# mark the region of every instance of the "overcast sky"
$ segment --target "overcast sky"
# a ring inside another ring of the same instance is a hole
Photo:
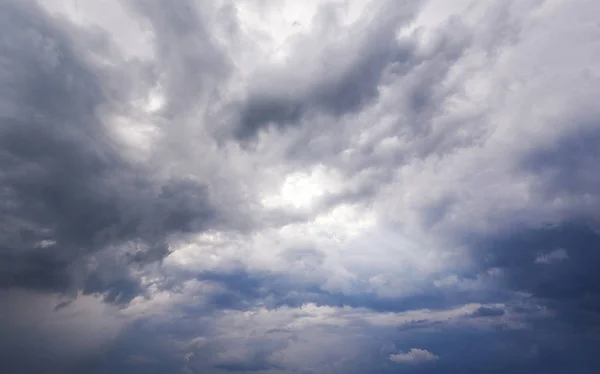
[[[594,0],[56,0],[0,0],[0,372],[10,374],[219,374],[237,372],[273,374],[495,373],[594,374],[600,372],[600,37],[600,1]]]

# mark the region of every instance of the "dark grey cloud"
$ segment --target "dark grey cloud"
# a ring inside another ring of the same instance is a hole
[[[18,373],[26,373],[44,371],[52,373],[72,373],[76,366],[92,357],[96,359],[105,352],[124,326],[124,322],[118,315],[115,308],[105,305],[99,297],[83,296],[75,300],[60,303],[58,309],[56,304],[65,299],[48,294],[13,289],[0,291],[1,302],[0,307],[0,335],[0,364],[3,369]]]
[[[283,128],[297,124],[303,117],[321,113],[337,116],[356,112],[372,102],[378,97],[378,87],[389,66],[395,64],[396,74],[410,69],[421,62],[414,55],[414,46],[409,42],[399,44],[396,40],[396,29],[409,20],[415,6],[410,2],[394,9],[386,3],[377,10],[378,15],[367,21],[357,30],[339,30],[345,34],[341,43],[334,44],[323,53],[317,52],[316,61],[306,60],[305,55],[311,56],[314,51],[318,34],[296,41],[298,50],[304,52],[292,56],[291,69],[301,71],[278,71],[275,67],[275,73],[266,72],[258,77],[257,87],[249,91],[247,101],[243,103],[238,126],[234,130],[234,135],[241,140],[252,138],[262,129],[271,126]],[[299,80],[297,83],[286,81],[291,74],[307,75],[301,68],[308,68],[316,63],[315,69],[319,79]],[[322,27],[332,28],[332,24],[339,20],[326,18],[327,25]]]
[[[86,59],[85,52],[75,48],[70,26],[51,18],[32,3],[4,2],[0,24],[5,36],[2,40],[2,69],[0,151],[0,181],[2,200],[0,215],[2,221],[0,286],[4,288],[18,287],[55,292],[108,292],[107,297],[110,301],[127,300],[143,292],[136,280],[129,275],[128,264],[142,264],[160,260],[169,253],[167,240],[170,234],[197,232],[216,222],[216,212],[203,183],[190,179],[172,178],[162,181],[150,170],[132,163],[121,156],[117,145],[111,138],[99,114],[112,99],[103,82],[101,73]]]
[[[259,87],[249,92],[248,99],[242,107],[238,126],[233,133],[239,140],[246,140],[255,136],[261,129],[273,126],[281,129],[296,125],[305,117],[314,119],[318,114],[336,117],[356,113],[373,103],[378,98],[380,86],[385,86],[396,77],[417,74],[421,77],[418,82],[407,82],[406,93],[397,99],[405,111],[404,115],[420,124],[409,132],[418,136],[428,132],[427,120],[438,110],[436,85],[447,73],[453,61],[457,60],[468,47],[470,37],[458,19],[447,25],[448,31],[436,41],[435,52],[430,55],[419,53],[413,39],[397,41],[397,30],[408,21],[409,12],[399,15],[384,5],[381,16],[375,17],[359,31],[351,30],[344,37],[344,42],[333,45],[317,59],[324,65],[319,67],[319,78],[308,83],[304,81],[284,83],[278,81],[292,74],[307,74],[303,72],[278,72],[259,76],[261,80]],[[297,46],[299,50],[312,49],[311,40],[307,40]],[[405,123],[399,123],[396,132],[406,132]],[[300,69],[303,62],[300,54],[296,63]],[[336,129],[322,129],[326,132]],[[304,64],[311,66],[312,61]]]
[[[496,308],[480,307],[473,313],[473,317],[494,317],[503,316],[505,313],[504,309]]]

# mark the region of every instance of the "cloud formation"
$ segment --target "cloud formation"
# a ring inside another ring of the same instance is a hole
[[[439,359],[439,357],[426,350],[422,349],[415,348],[411,348],[409,352],[405,353],[401,353],[390,355],[390,360],[397,363],[418,364],[431,361],[435,361]]]
[[[414,373],[487,372],[491,367],[498,373],[596,373],[599,367],[600,305],[599,161],[600,3],[591,0],[387,1],[360,0],[110,1],[7,0],[0,7],[0,235],[0,366],[14,373],[282,373],[396,373],[406,363]]]
[[[537,263],[548,264],[555,261],[560,261],[565,260],[569,258],[567,252],[563,249],[557,249],[545,254],[538,255],[535,260],[534,262]]]

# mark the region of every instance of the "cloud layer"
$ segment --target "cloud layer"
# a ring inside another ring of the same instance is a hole
[[[465,372],[526,373],[595,373],[599,369],[600,287],[600,198],[598,101],[600,97],[600,3],[590,0],[461,1],[271,0],[161,2],[152,0],[101,1],[11,0],[0,3],[0,286],[0,366],[13,373],[244,373],[442,373]]]

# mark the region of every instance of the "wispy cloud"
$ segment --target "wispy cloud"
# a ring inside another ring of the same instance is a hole
[[[371,0],[109,1],[9,0],[0,2],[0,317],[0,367],[14,373],[221,373],[240,370],[267,373],[390,373],[409,363],[416,373],[487,371],[527,373],[598,372],[596,329],[600,307],[599,196],[600,86],[598,22],[600,1],[474,0]]]

